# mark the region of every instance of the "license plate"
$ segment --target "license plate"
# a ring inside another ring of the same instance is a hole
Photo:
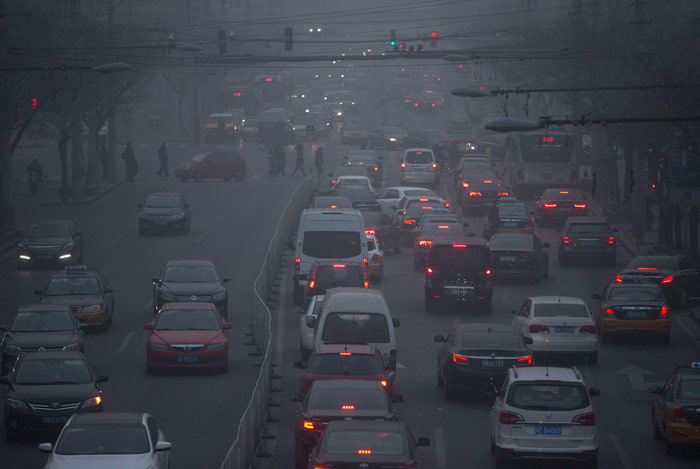
[[[38,260],[48,260],[52,259],[52,255],[48,254],[40,254],[37,256]]]
[[[594,240],[587,240],[585,241],[580,241],[580,245],[583,246],[597,246],[598,242]]]
[[[177,356],[177,360],[176,358],[177,363],[183,363],[188,364],[197,363],[198,361],[198,357],[196,356]]]
[[[555,333],[574,333],[574,327],[555,327],[554,329]]]
[[[545,435],[561,435],[562,431],[562,427],[560,426],[536,426],[535,428],[535,432],[536,434]]]
[[[541,179],[548,179],[546,180],[552,179],[552,174],[541,174]]]
[[[516,261],[516,257],[514,256],[500,256],[500,261],[503,262],[514,262]]]
[[[167,225],[168,221],[169,220],[156,220],[155,224],[161,226]]]
[[[481,365],[482,367],[487,368],[502,368],[504,364],[503,360],[482,360]]]
[[[504,227],[517,227],[518,223],[516,222],[503,222],[500,224]]]
[[[50,424],[65,423],[69,417],[65,416],[55,416],[53,417],[43,417],[43,423],[46,424]]]
[[[569,207],[563,207],[559,209],[560,212],[565,213],[571,212],[571,208]]]
[[[421,168],[412,168],[411,171],[414,172],[424,172],[425,170]]]
[[[626,318],[631,319],[647,319],[648,315],[646,311],[629,311],[627,312],[626,313]]]
[[[453,295],[460,297],[465,297],[469,296],[473,294],[473,287],[446,287],[447,291]]]

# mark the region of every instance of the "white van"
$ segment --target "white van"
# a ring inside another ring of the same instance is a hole
[[[375,345],[379,350],[390,373],[394,373],[396,368],[397,346],[395,328],[400,326],[398,319],[392,318],[384,296],[380,290],[351,287],[329,289],[326,293],[318,318],[312,317],[308,318],[307,326],[315,327],[314,340],[314,346],[325,343],[364,343]]]
[[[431,149],[423,148],[410,148],[405,150],[404,156],[401,165],[401,181],[402,185],[415,184],[437,185],[438,181],[437,161]]]
[[[368,254],[363,217],[357,209],[343,209],[311,208],[303,211],[300,219],[296,244],[294,282],[294,303],[300,306],[303,300],[304,289],[312,264],[318,260],[336,259],[351,262],[368,262]]]

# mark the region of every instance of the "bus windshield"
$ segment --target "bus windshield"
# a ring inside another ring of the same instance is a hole
[[[573,153],[573,146],[574,140],[572,135],[568,134],[559,134],[555,135],[547,134],[526,134],[520,136],[520,146],[522,156],[525,162],[532,163],[563,163],[571,161]]]

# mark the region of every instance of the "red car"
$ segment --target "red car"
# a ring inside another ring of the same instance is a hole
[[[579,216],[588,216],[589,211],[585,196],[577,189],[561,188],[551,188],[545,190],[541,196],[537,199],[535,206],[535,219],[538,224],[543,225],[552,222],[564,222],[568,217]]]
[[[234,179],[237,181],[241,181],[245,179],[247,172],[245,160],[236,151],[210,151],[198,155],[178,166],[175,171],[175,177],[179,178],[184,182],[191,180],[198,181],[209,178],[220,179],[227,181]]]
[[[391,396],[393,379],[386,370],[380,353],[374,345],[352,344],[321,344],[316,346],[306,365],[300,362],[295,363],[295,367],[306,370],[301,379],[300,395],[302,400],[314,381],[346,379],[378,381],[387,391]]]
[[[146,344],[147,362],[147,369],[150,374],[157,370],[184,368],[211,368],[225,373],[228,369],[228,331],[233,325],[225,322],[212,303],[202,303],[189,302],[185,303],[165,303],[152,323],[143,324],[144,329],[150,331]]]

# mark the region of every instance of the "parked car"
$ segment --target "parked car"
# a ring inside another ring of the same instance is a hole
[[[233,179],[237,181],[241,181],[245,179],[247,173],[246,162],[236,151],[210,151],[195,156],[190,160],[182,164],[177,167],[174,174],[184,182],[190,180],[199,181],[203,179],[222,179],[226,181]]]

